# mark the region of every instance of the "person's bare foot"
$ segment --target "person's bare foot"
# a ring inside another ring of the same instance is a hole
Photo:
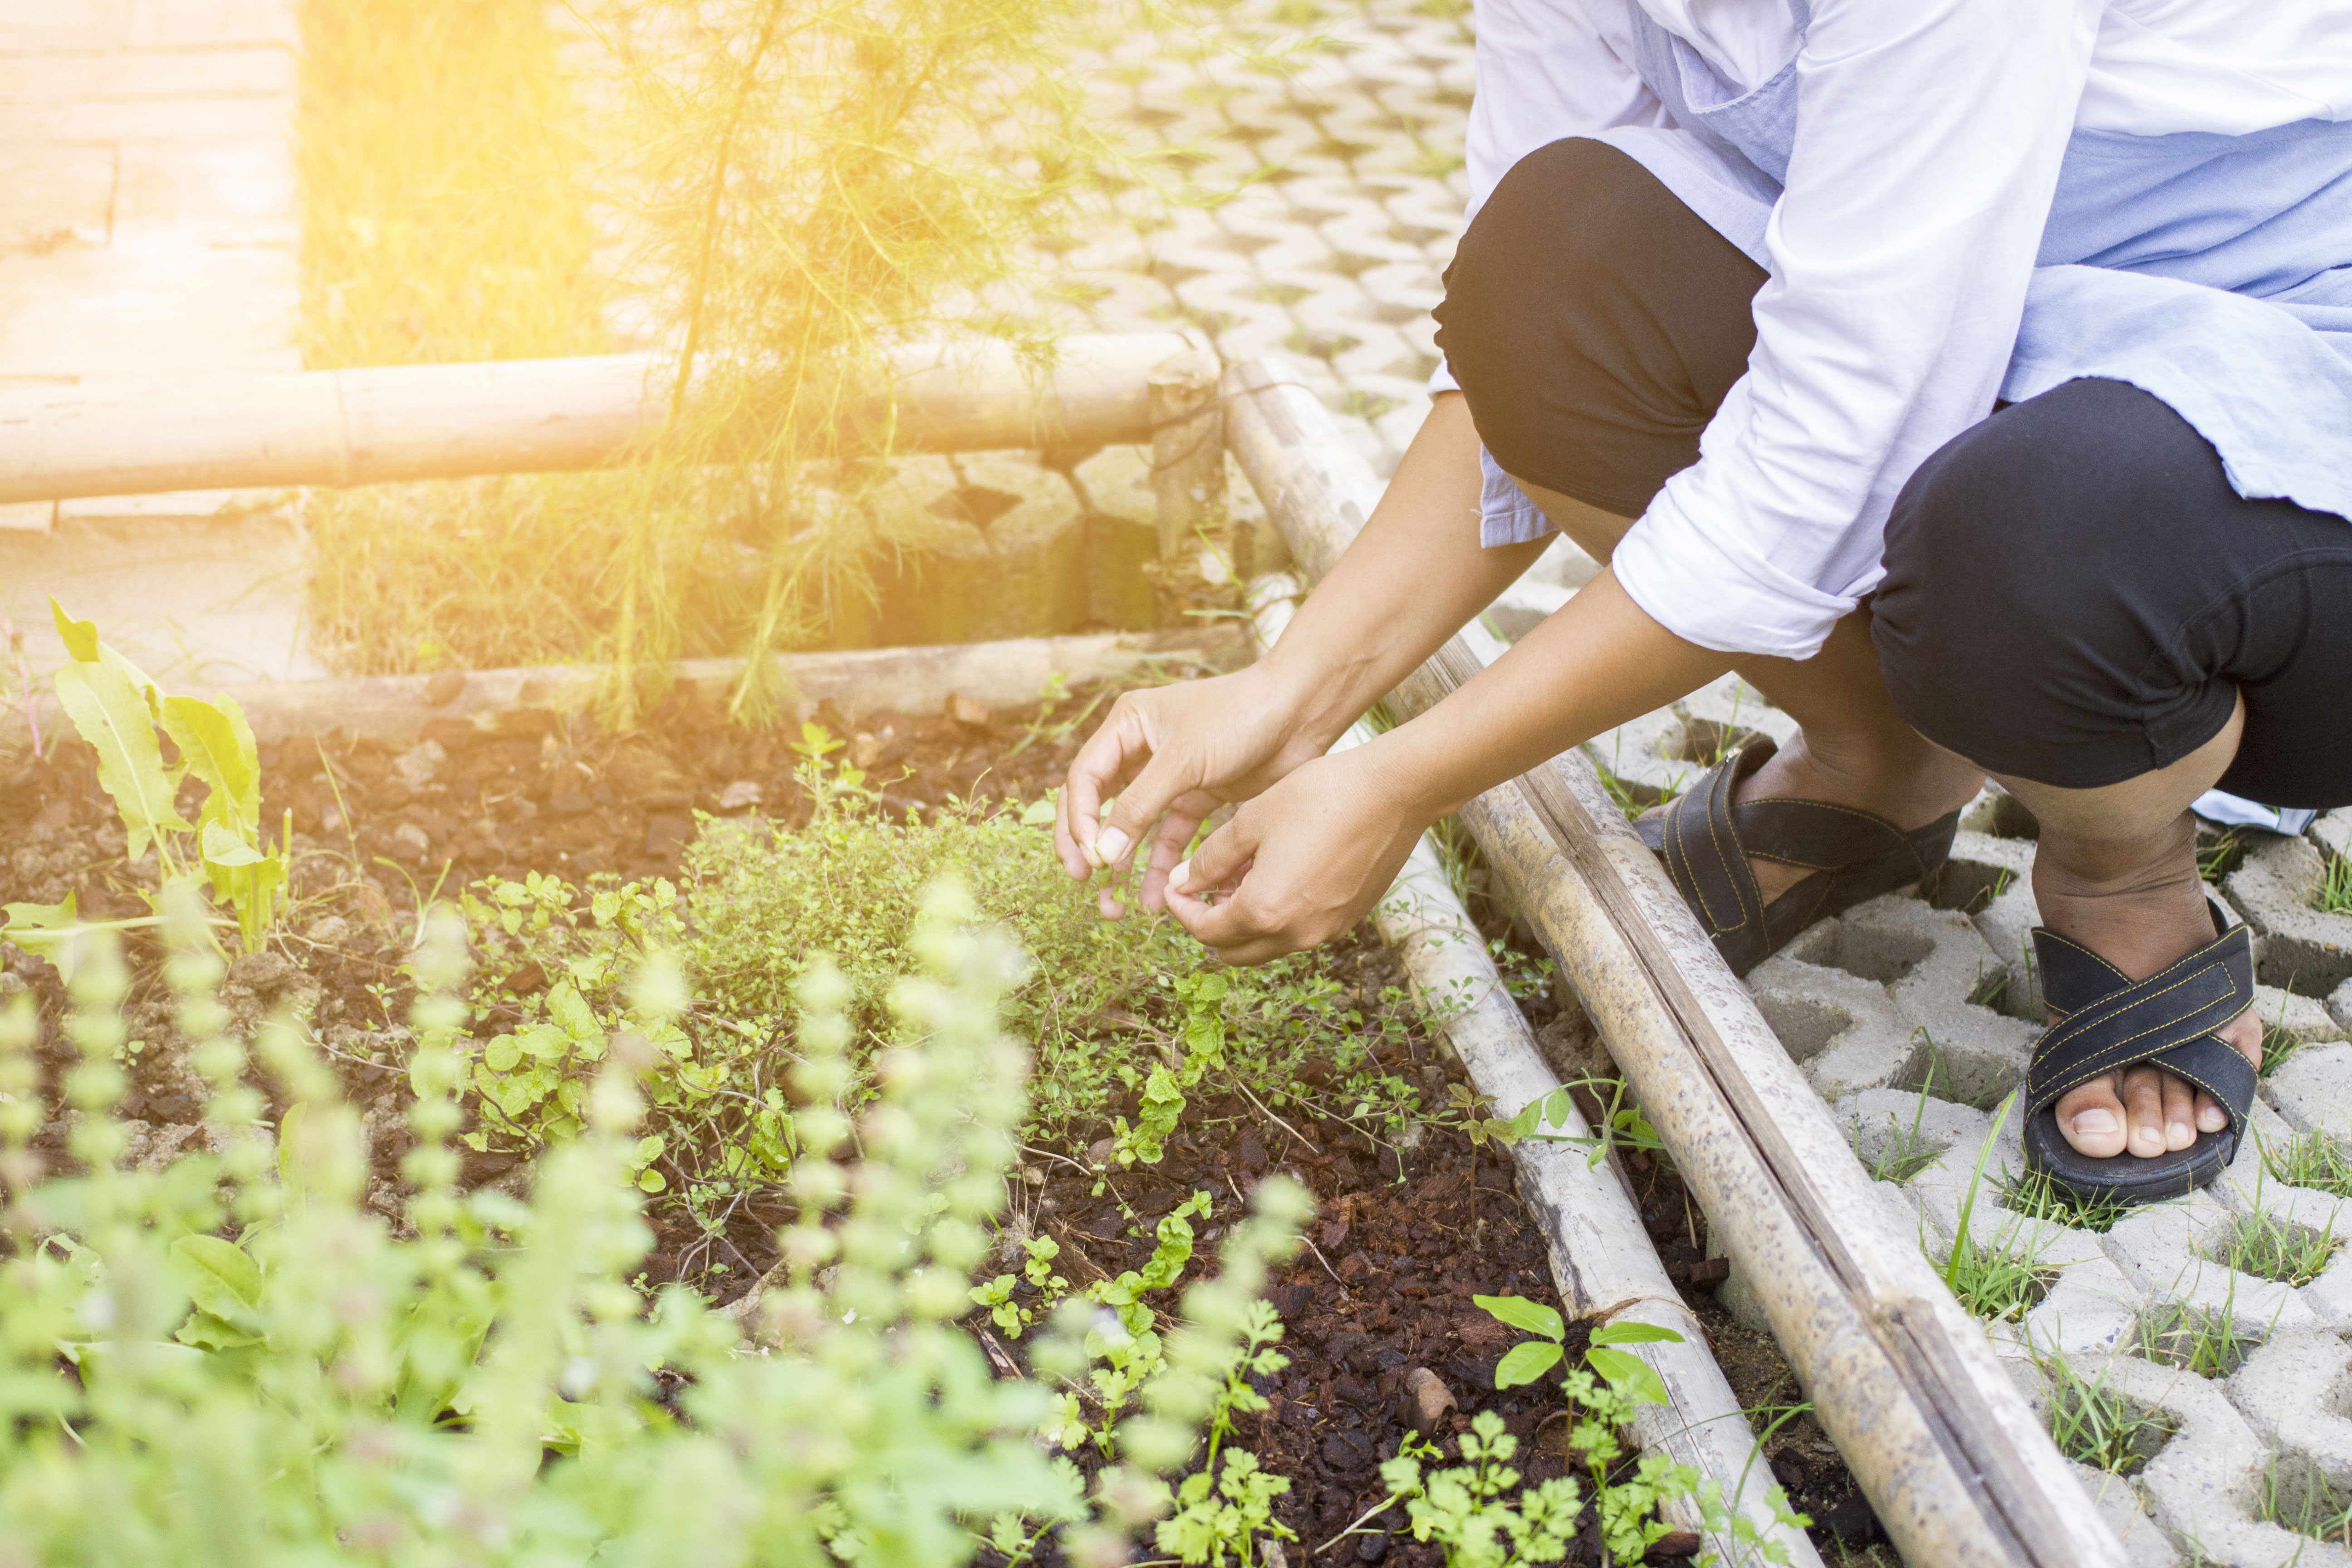
[[[1820,800],[1868,811],[1889,819],[1908,833],[1923,827],[1969,803],[1983,785],[1984,772],[1966,761],[1911,737],[1912,743],[1895,749],[1881,745],[1816,748],[1801,730],[1735,789],[1734,805],[1775,798]],[[1807,869],[1753,857],[1748,862],[1757,879],[1762,901],[1769,904],[1811,873]],[[1660,805],[1642,814],[1645,818],[1662,815],[1667,807]]]
[[[2119,874],[2095,878],[2074,868],[2081,861],[2065,839],[2044,829],[2034,868],[2034,889],[2044,925],[2097,954],[2137,981],[2215,940],[2203,885],[2196,868],[2193,826],[2185,818],[2154,843],[2145,864]],[[2142,1158],[2187,1148],[2201,1134],[2221,1132],[2228,1117],[2217,1101],[2169,1072],[2141,1064],[2086,1083],[2061,1097],[2054,1107],[2059,1131],[2076,1152],[2103,1159],[2127,1152]],[[2252,1007],[2216,1034],[2259,1066],[2263,1031]]]

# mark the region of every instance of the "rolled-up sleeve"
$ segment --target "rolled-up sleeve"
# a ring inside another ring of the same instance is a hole
[[[1685,639],[1723,652],[1806,658],[1881,578],[1884,524],[1902,484],[1933,450],[1990,411],[2015,341],[2028,282],[2096,37],[2099,0],[1818,0],[1799,65],[1799,126],[1786,188],[1766,228],[1770,276],[1753,304],[1758,337],[1748,368],[1702,436],[1700,461],[1672,478],[1618,545],[1612,569],[1643,611]]]

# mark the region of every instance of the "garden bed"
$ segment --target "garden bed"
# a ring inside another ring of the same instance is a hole
[[[1450,1449],[1475,1414],[1493,1409],[1523,1446],[1518,1467],[1530,1486],[1563,1473],[1555,1393],[1540,1384],[1496,1393],[1494,1368],[1519,1336],[1471,1301],[1484,1293],[1557,1305],[1541,1232],[1519,1200],[1508,1160],[1441,1110],[1464,1073],[1422,1026],[1397,960],[1366,928],[1326,953],[1289,962],[1252,994],[1285,1043],[1201,1089],[1155,1161],[1133,1157],[1148,1086],[1103,1082],[1041,1112],[992,1264],[1016,1280],[1003,1298],[1014,1317],[1045,1304],[1021,1277],[1029,1240],[1051,1238],[1069,1292],[1149,1266],[1159,1222],[1205,1193],[1204,1244],[1226,1228],[1256,1179],[1283,1171],[1311,1188],[1319,1205],[1307,1251],[1276,1273],[1265,1293],[1287,1325],[1288,1369],[1263,1381],[1268,1409],[1241,1417],[1239,1438],[1291,1487],[1274,1512],[1309,1548],[1338,1535],[1386,1497],[1378,1471],[1416,1425]],[[291,916],[269,947],[236,962],[225,998],[247,1022],[288,1005],[308,1009],[352,1101],[367,1109],[371,1206],[397,1223],[403,1213],[405,972],[421,900],[509,884],[538,875],[579,891],[712,878],[712,859],[805,832],[823,794],[856,769],[869,815],[908,823],[906,834],[971,819],[957,803],[1018,811],[1056,783],[1110,689],[1102,686],[1017,708],[950,701],[940,715],[814,709],[806,730],[740,731],[689,690],[618,737],[544,709],[427,722],[414,744],[288,734],[261,747],[268,811],[290,811],[296,846]],[[0,901],[54,902],[72,892],[85,915],[134,915],[154,867],[122,862],[123,835],[85,747],[71,740],[14,772],[0,805]],[[780,1188],[755,1181],[713,1185],[685,1150],[648,1164],[662,1178],[641,1286],[679,1279],[753,1317],[746,1292],[776,1264],[776,1227],[791,1212]],[[126,1100],[132,1163],[159,1163],[200,1142],[201,1090],[151,1003]],[[1773,1426],[1763,1454],[1822,1540],[1861,1548],[1879,1537],[1874,1518],[1810,1417]],[[1706,1222],[1668,1165],[1635,1150],[1625,1156],[1647,1227],[1675,1279],[1711,1279]],[[474,1032],[488,1036],[542,1015],[560,966],[501,948],[484,931]],[[1801,1399],[1772,1342],[1688,1291],[1743,1405],[1795,1406]],[[525,1191],[532,1140],[475,1102],[463,1184]],[[1168,1016],[1137,1006],[1088,1026],[1139,1066],[1171,1055]],[[1435,1564],[1438,1549],[1412,1542],[1393,1509],[1334,1552]],[[64,1000],[47,963],[3,948],[11,991],[30,985],[54,1017]],[[1572,1032],[1531,964],[1515,987],[1532,1023]],[[1008,1373],[1025,1348],[983,1309],[969,1323]],[[1510,940],[1507,919],[1478,900],[1487,936]],[[44,1062],[53,1081],[68,1049],[52,1034]],[[38,1142],[55,1153],[68,1131],[58,1120]],[[1144,1297],[1165,1311],[1173,1289]]]

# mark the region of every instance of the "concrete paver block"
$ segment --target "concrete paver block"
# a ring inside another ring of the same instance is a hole
[[[2279,1447],[2293,1451],[2315,1465],[2332,1486],[2352,1489],[2352,1349],[2336,1333],[2278,1334],[2253,1353],[2226,1383],[2226,1394],[2256,1433]]]
[[[2352,976],[2352,914],[2326,913],[2315,908],[2326,865],[2315,846],[2302,838],[2267,836],[2225,881],[2227,898],[2260,938],[2257,979],[2309,996],[2326,996]]]
[[[2149,1515],[2138,1490],[2126,1478],[2069,1459],[2068,1468],[2103,1521],[2123,1546],[2126,1562],[2133,1568],[2177,1568],[2183,1559],[2162,1529]]]
[[[2352,1140],[2352,1044],[2335,1043],[2303,1047],[2290,1054],[2284,1064],[2263,1082],[2263,1096],[2294,1131]]]
[[[2149,1293],[2158,1310],[2181,1306],[2212,1321],[2226,1321],[2241,1339],[2259,1342],[2276,1332],[2316,1329],[2320,1323],[2312,1308],[2287,1284],[2237,1272],[2226,1264],[2226,1237],[2235,1212],[2206,1191],[2142,1208],[2113,1226],[2102,1245],[2127,1276]],[[2259,1163],[2258,1152],[2242,1148],[2239,1159]]]
[[[2100,1363],[2075,1366],[2077,1375],[2102,1377],[2105,1387],[2143,1408],[2158,1411],[2178,1425],[2176,1433],[2137,1479],[2155,1518],[2190,1561],[2242,1568],[2273,1568],[2280,1563],[2352,1565],[2352,1554],[2294,1534],[2255,1517],[2261,1484],[2274,1457],[2217,1385],[2189,1373],[2126,1355]]]

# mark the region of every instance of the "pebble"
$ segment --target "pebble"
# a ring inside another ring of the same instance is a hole
[[[1425,1434],[1437,1429],[1445,1415],[1458,1407],[1454,1394],[1442,1378],[1426,1367],[1414,1367],[1405,1374],[1399,1412],[1401,1422]]]
[[[420,862],[425,858],[430,850],[430,838],[422,828],[414,824],[404,824],[396,827],[391,837],[397,850],[405,851],[401,858]]]
[[[413,791],[422,791],[433,783],[449,758],[446,750],[438,742],[425,740],[400,754],[391,764],[393,773]]]
[[[718,805],[721,810],[730,811],[740,810],[760,805],[763,801],[763,789],[756,780],[734,780],[725,785],[718,798]]]

